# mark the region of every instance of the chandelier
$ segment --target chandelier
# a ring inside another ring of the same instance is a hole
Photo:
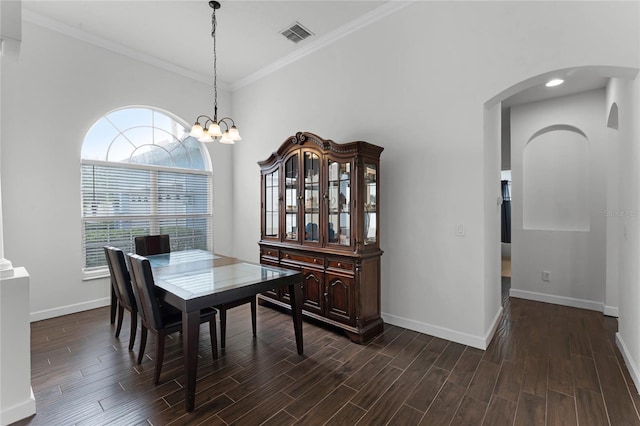
[[[220,138],[219,141],[225,144],[233,144],[241,138],[233,120],[229,117],[218,119],[217,114],[217,62],[216,39],[216,28],[217,24],[216,17],[216,12],[221,6],[218,1],[209,1],[209,5],[212,9],[212,28],[211,35],[213,39],[213,51],[214,98],[214,113],[213,117],[202,115],[198,116],[195,123],[192,127],[189,135],[196,138],[201,142],[212,142]],[[222,133],[221,125],[226,129]]]

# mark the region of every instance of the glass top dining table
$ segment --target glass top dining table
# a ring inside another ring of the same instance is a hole
[[[195,390],[200,319],[200,310],[207,307],[213,307],[237,301],[275,288],[288,287],[291,295],[291,306],[297,350],[299,354],[303,354],[302,325],[302,274],[298,271],[275,267],[255,264],[201,250],[186,250],[171,253],[147,256],[151,266],[156,287],[160,289],[159,295],[161,299],[182,311],[183,345],[185,364],[185,401],[187,411],[193,411],[195,403]]]

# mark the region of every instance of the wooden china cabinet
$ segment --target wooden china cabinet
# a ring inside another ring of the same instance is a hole
[[[302,271],[304,278],[303,315],[342,328],[352,341],[362,343],[382,332],[384,325],[380,313],[380,262],[382,251],[379,246],[379,157],[384,148],[361,141],[339,144],[307,132],[300,132],[285,141],[268,159],[259,163],[261,170],[261,223],[260,260],[262,264],[278,266]],[[290,306],[288,290],[280,289],[261,294],[258,299],[261,304],[269,303],[286,308]]]

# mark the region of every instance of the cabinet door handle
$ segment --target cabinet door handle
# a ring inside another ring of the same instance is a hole
[[[285,258],[288,258],[286,259],[290,258],[289,254],[285,254]]]
[[[314,258],[313,261],[314,263],[318,263],[318,260]]]
[[[338,261],[337,265],[340,269],[342,266],[343,265],[339,262]]]

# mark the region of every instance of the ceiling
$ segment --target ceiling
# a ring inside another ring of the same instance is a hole
[[[213,42],[211,36],[211,8],[206,0],[110,1],[90,1],[22,0],[24,20],[43,24],[91,40],[107,41],[111,46],[122,46],[131,52],[139,52],[197,74],[207,81],[211,81],[213,72]],[[384,5],[387,1],[257,1],[221,0],[222,7],[216,11],[217,27],[218,78],[221,83],[231,85],[301,49],[318,39],[340,29]],[[315,35],[295,44],[279,33],[297,21]]]
[[[207,0],[108,0],[104,1],[84,0],[22,0],[24,21],[33,22],[110,49],[178,71],[204,82],[211,83],[213,79],[213,42],[211,38],[211,9]],[[279,64],[338,38],[408,5],[411,1],[371,1],[363,0],[331,1],[293,0],[286,1],[256,0],[223,0],[221,8],[216,12],[217,20],[218,81],[221,87],[233,90],[267,73]],[[533,87],[527,86],[503,101],[504,107],[605,87],[607,80],[602,73],[588,69],[565,70],[559,77],[565,78],[565,84],[547,89],[539,77]],[[280,32],[297,21],[311,31],[314,35],[296,44],[286,39]]]
[[[562,71],[548,78],[541,82],[523,90],[505,99],[502,103],[502,108],[507,107],[569,95],[605,87],[609,79],[601,70],[587,67],[588,68],[576,68]],[[559,78],[564,80],[564,83],[558,86],[550,87],[545,86],[546,82],[553,78]]]

